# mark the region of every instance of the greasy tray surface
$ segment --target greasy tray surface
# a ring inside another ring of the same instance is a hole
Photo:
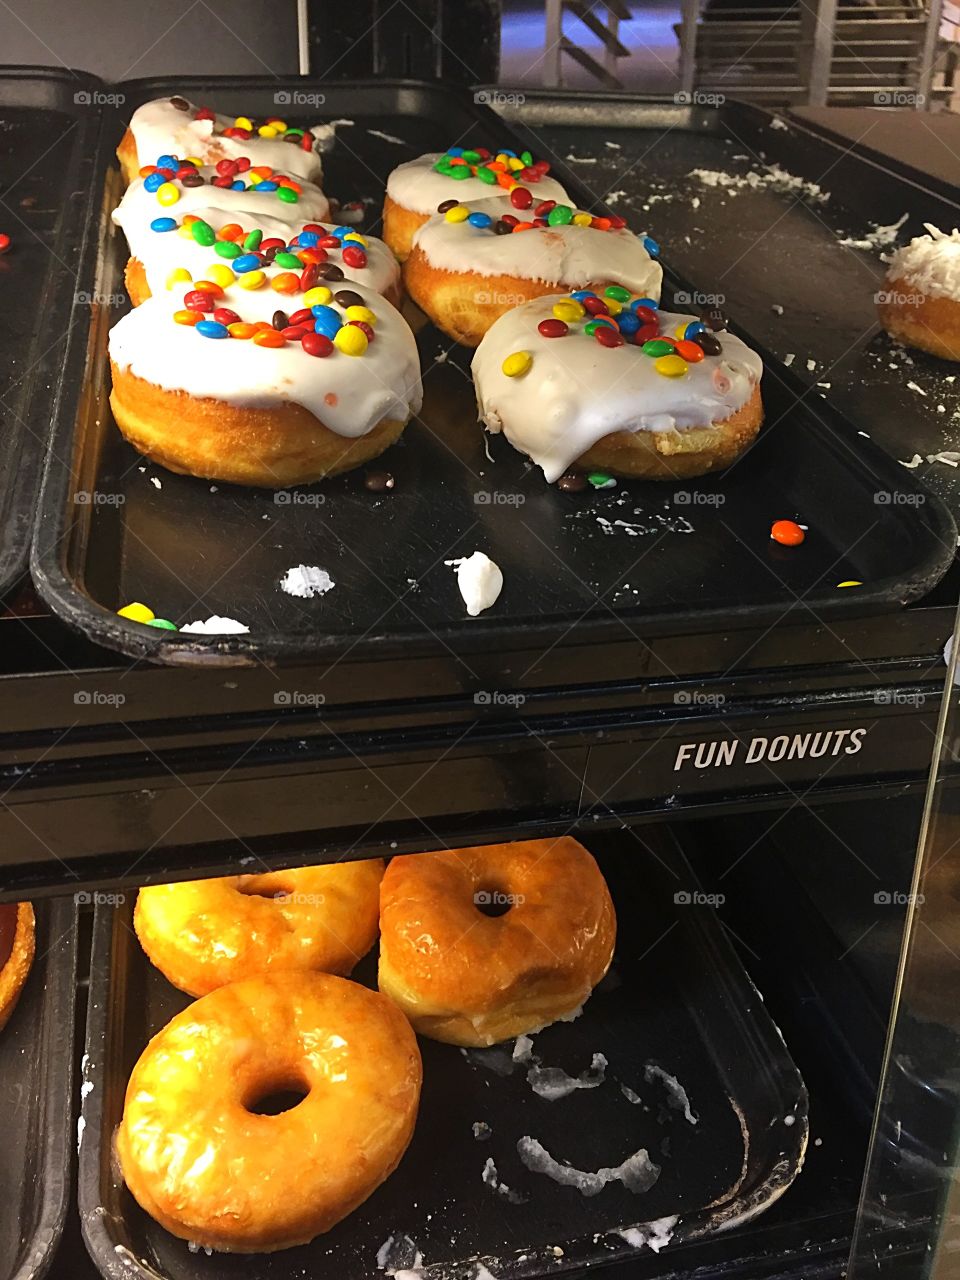
[[[181,662],[246,660],[289,655],[335,655],[376,646],[379,653],[446,647],[459,650],[518,637],[552,645],[577,628],[620,637],[641,625],[645,633],[720,624],[773,623],[791,612],[862,612],[918,598],[942,575],[951,559],[956,538],[948,513],[918,490],[911,476],[837,420],[824,403],[797,402],[793,377],[774,367],[763,382],[768,426],[750,455],[722,477],[680,485],[622,484],[616,489],[569,496],[546,484],[506,442],[494,439],[485,453],[464,351],[437,362],[449,346],[429,325],[419,329],[426,398],[421,417],[382,461],[397,478],[392,494],[369,493],[360,472],[283,497],[173,475],[140,459],[119,437],[109,414],[105,314],[92,346],[88,396],[78,417],[76,465],[51,462],[34,558],[39,588],[57,612],[98,641],[128,653]],[[322,118],[349,117],[327,159],[326,189],[343,200],[367,198],[376,224],[385,176],[396,163],[464,134],[494,142],[493,117],[468,99],[431,88],[328,85]],[[495,608],[479,619],[467,619],[448,559],[485,550],[504,569],[505,589]],[[251,635],[222,638],[171,636],[115,618],[115,609],[136,598],[178,623],[223,613],[251,627]],[[272,111],[275,90],[184,82],[182,91],[222,107]],[[332,575],[336,588],[311,602],[288,597],[278,587],[288,567],[317,563]],[[117,292],[127,252],[105,219],[100,292]],[[767,537],[773,518],[796,517],[811,527],[804,548],[786,553]],[[171,89],[169,81],[126,87],[128,105]],[[104,500],[81,506],[73,501],[76,489],[95,489]],[[875,497],[897,489],[907,501],[885,505]],[[835,589],[846,578],[865,583],[854,592]],[[62,456],[69,456],[71,427],[65,422]]]
[[[11,248],[0,257],[0,291],[6,302],[0,313],[0,596],[26,571],[42,468],[69,330],[75,313],[85,320],[88,308],[75,300],[82,235],[89,202],[99,110],[93,99],[99,82],[85,75],[37,68],[0,71],[0,230],[11,236]]]
[[[76,914],[72,899],[61,899],[36,905],[36,957],[17,1007],[0,1037],[0,1116],[3,1128],[3,1155],[0,1159],[0,1280],[37,1280],[47,1272],[62,1233],[70,1187],[70,1170],[75,1131],[70,1123],[73,1086],[75,988],[76,976]]]
[[[674,904],[674,893],[696,889],[689,868],[671,846],[661,850],[662,865],[623,835],[591,841],[610,882],[619,915],[620,939],[612,971],[575,1022],[556,1025],[534,1038],[534,1053],[546,1064],[580,1076],[597,1052],[609,1059],[604,1083],[551,1102],[535,1094],[511,1056],[512,1045],[474,1053],[421,1039],[425,1080],[417,1132],[398,1170],[357,1212],[310,1246],[257,1258],[255,1274],[265,1280],[334,1274],[347,1280],[377,1274],[377,1253],[392,1235],[394,1245],[383,1254],[392,1268],[412,1264],[415,1244],[428,1277],[472,1277],[480,1255],[498,1278],[552,1272],[618,1256],[653,1259],[646,1249],[638,1255],[618,1229],[680,1213],[672,1245],[758,1213],[788,1187],[799,1169],[807,1139],[806,1092],[778,1034],[708,907]],[[81,1172],[81,1210],[88,1246],[106,1276],[180,1280],[229,1280],[250,1274],[251,1259],[192,1252],[144,1214],[114,1176],[110,1150],[129,1072],[150,1036],[190,1002],[149,965],[129,927],[132,902],[115,910],[98,908],[91,986]],[[635,1196],[616,1182],[591,1198],[526,1170],[516,1154],[516,1141],[526,1133],[539,1139],[552,1154],[586,1170],[615,1165],[643,1146],[663,1171],[649,1192]],[[644,1081],[644,1064],[653,1062],[685,1088],[696,1123],[689,1123],[660,1080]],[[375,952],[354,976],[375,982]],[[491,1185],[489,1160],[510,1195]],[[629,1102],[620,1083],[642,1095],[642,1105]],[[489,1125],[487,1139],[474,1137],[474,1123]]]

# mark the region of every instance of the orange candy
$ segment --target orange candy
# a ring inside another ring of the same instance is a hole
[[[693,341],[683,339],[675,341],[675,349],[678,355],[689,363],[696,363],[700,361],[704,358],[704,354],[703,348]]]
[[[153,165],[144,165],[139,170],[139,175],[141,178],[145,178],[157,170],[157,166]]]
[[[792,520],[782,519],[774,522],[771,527],[770,534],[771,539],[783,546],[799,546],[805,539],[805,532],[801,526]]]
[[[250,339],[257,333],[257,326],[253,324],[242,322],[235,322],[227,326],[231,337],[237,339]]]
[[[213,282],[205,280],[201,280],[193,283],[193,289],[198,290],[216,297],[223,297],[224,291],[222,287]]]
[[[238,224],[234,223],[230,223],[221,228],[217,233],[217,237],[222,240],[236,241],[244,235],[243,228]]]
[[[196,325],[203,317],[203,313],[193,310],[183,309],[175,312],[173,317],[176,323],[183,325],[192,326]]]
[[[517,222],[512,228],[513,233],[521,232],[536,229],[535,224],[531,222]]]
[[[253,337],[253,342],[257,345],[269,348],[279,348],[285,346],[285,340],[279,332],[271,327],[267,327],[258,331]]]
[[[251,168],[250,172],[265,180],[270,177],[273,172],[272,168],[269,166],[256,166]]]
[[[592,228],[602,230],[608,230],[611,228],[612,224],[611,220],[606,217],[598,216],[592,218],[591,226]]]
[[[274,277],[271,282],[272,289],[278,293],[291,295],[298,292],[300,288],[300,278],[296,273],[290,272],[285,272]]]

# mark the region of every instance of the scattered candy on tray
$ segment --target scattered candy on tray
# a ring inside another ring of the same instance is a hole
[[[782,519],[774,522],[771,527],[770,538],[781,545],[789,547],[799,546],[804,542],[806,534],[804,527],[792,520]]]
[[[11,245],[11,240],[10,236],[4,233],[0,233],[0,255],[1,255],[7,252]]]

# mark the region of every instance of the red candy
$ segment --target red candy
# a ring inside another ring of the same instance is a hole
[[[545,200],[536,206],[535,213],[537,217],[545,217],[556,205],[556,201],[552,200]]]
[[[302,348],[309,355],[320,357],[329,356],[334,349],[334,343],[324,335],[314,332],[306,332],[301,339]]]
[[[340,247],[341,242],[337,237],[330,235],[325,235],[319,242],[319,247],[325,249],[335,249]]]
[[[9,235],[0,232],[0,254],[5,253],[9,248],[11,244],[11,240]]]
[[[216,116],[212,108],[206,106],[202,106],[196,111],[195,119],[200,120],[215,120]]]
[[[533,203],[533,196],[529,190],[521,186],[517,186],[512,189],[510,193],[510,200],[513,207],[522,210],[529,209]]]
[[[624,345],[624,339],[617,329],[612,326],[604,324],[595,329],[593,335],[596,341],[602,345],[609,348],[614,348]]]
[[[221,159],[216,164],[217,173],[222,176],[233,176],[238,172],[238,168],[236,162],[230,159]]]
[[[213,312],[213,319],[226,326],[235,323],[241,322],[241,318],[234,310],[224,307],[218,307]]]
[[[304,325],[289,325],[280,330],[281,335],[285,341],[300,341],[310,330]]]
[[[626,219],[619,215],[609,215],[609,220],[612,228],[617,230],[625,228],[627,224]]]
[[[289,319],[292,326],[302,325],[312,323],[313,317],[312,312],[310,308],[303,308],[290,315]]]
[[[517,225],[519,223],[519,219],[514,215],[504,213],[501,217],[500,221],[501,221],[512,227]]]
[[[344,247],[342,255],[343,262],[348,266],[355,269],[366,267],[367,263],[367,257],[362,248],[354,245],[349,245]]]
[[[317,284],[319,277],[319,269],[317,264],[310,264],[305,269],[301,275],[300,281],[302,291],[306,292]]]
[[[216,306],[214,298],[207,292],[202,290],[191,290],[184,295],[184,305],[187,309],[204,312],[212,312]]]
[[[227,176],[219,176],[211,180],[213,185],[225,189],[231,187],[234,178]]]
[[[368,323],[363,321],[354,320],[348,322],[348,326],[356,327],[363,331],[367,338],[369,343],[373,342],[375,337],[374,330]]]
[[[569,332],[568,326],[564,321],[557,318],[547,318],[538,323],[538,330],[541,335],[548,338],[556,338],[564,336]]]
[[[651,323],[657,323],[657,313],[654,309],[644,306],[639,306],[635,308],[634,313],[641,322],[643,326]]]
[[[313,138],[309,133],[305,133],[300,140],[300,149],[308,152],[312,150],[313,146]]]
[[[602,299],[595,297],[585,297],[580,300],[585,310],[594,316],[604,315],[608,315],[608,308],[606,304]]]
[[[645,341],[659,338],[659,326],[656,321],[642,325],[635,334],[633,340],[636,345],[642,346]]]
[[[261,254],[265,254],[269,249],[274,248],[278,250],[286,248],[285,243],[282,239],[274,237],[275,238],[264,239],[259,246],[259,250]]]
[[[315,223],[305,223],[303,227],[303,231],[311,232],[320,235],[325,235],[327,234],[325,226]]]

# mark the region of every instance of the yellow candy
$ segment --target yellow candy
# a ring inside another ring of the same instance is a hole
[[[685,331],[690,323],[689,320],[681,323],[675,327],[673,336],[678,339],[683,339]]]
[[[279,132],[275,126],[266,124],[259,127],[257,132],[261,136],[267,138],[273,138],[277,137]]]
[[[253,126],[252,122],[249,118],[241,116],[236,118],[234,123],[234,127],[248,130],[252,130]]]
[[[158,201],[161,205],[170,206],[176,203],[180,198],[180,194],[179,190],[175,184],[171,182],[165,182],[158,187],[155,194]]]
[[[670,354],[656,358],[654,364],[656,371],[663,376],[675,378],[683,376],[687,372],[688,366],[680,355]]]
[[[177,284],[191,282],[192,278],[191,274],[185,267],[177,267],[172,270],[167,277],[166,282],[166,288],[169,290],[173,289]]]
[[[209,279],[224,289],[231,285],[236,279],[236,275],[229,267],[222,263],[214,263],[207,270],[206,275]]]
[[[254,270],[242,274],[238,279],[239,286],[247,290],[254,290],[260,288],[265,282],[267,278],[264,270]]]
[[[304,293],[303,300],[304,306],[309,307],[316,305],[327,305],[330,301],[333,295],[331,290],[325,286],[315,286]]]
[[[527,351],[519,351],[511,354],[503,361],[502,372],[509,377],[521,377],[531,368],[533,361],[531,353]]]
[[[248,186],[254,187],[264,180],[261,175],[257,174],[252,170],[248,170],[245,176],[247,177]]]
[[[585,315],[585,308],[575,299],[565,299],[553,305],[552,312],[554,317],[568,323],[576,322]]]
[[[202,159],[198,157],[188,157],[185,163],[192,164],[195,166],[200,167],[204,163]]]
[[[117,611],[118,615],[125,618],[142,623],[148,623],[155,618],[154,612],[147,606],[137,601],[123,607]]]
[[[280,133],[285,132],[289,127],[286,121],[276,119],[272,119],[269,124]]]
[[[376,316],[374,312],[368,308],[362,305],[353,305],[347,307],[345,314],[347,321],[362,321],[372,326],[376,325]]]
[[[579,212],[574,214],[572,220],[573,224],[580,226],[590,226],[592,221],[592,215],[585,213]]]
[[[863,585],[862,581],[856,580],[844,580],[837,584],[837,588],[848,588]]]
[[[607,297],[603,298],[607,306],[609,315],[617,316],[623,309],[623,304],[614,298]]]
[[[367,247],[368,242],[364,236],[357,232],[351,231],[343,237],[343,242],[351,241],[357,243],[363,247]]]
[[[190,223],[184,222],[177,229],[177,234],[181,237],[192,242],[193,238]]]
[[[234,322],[227,326],[229,332],[232,338],[243,340],[252,338],[257,331],[257,325],[243,322]]]
[[[508,168],[512,171],[517,171],[522,169],[525,167],[520,159],[516,157],[508,157],[507,162]]]
[[[364,354],[368,346],[368,339],[362,330],[353,325],[345,325],[338,330],[333,339],[334,344],[341,352],[353,356],[360,356]]]
[[[444,216],[446,220],[452,223],[459,223],[465,221],[469,216],[469,209],[463,205],[456,205],[446,211]]]
[[[199,216],[195,214],[184,214],[182,220],[182,226],[190,226],[194,223],[199,220]]]

